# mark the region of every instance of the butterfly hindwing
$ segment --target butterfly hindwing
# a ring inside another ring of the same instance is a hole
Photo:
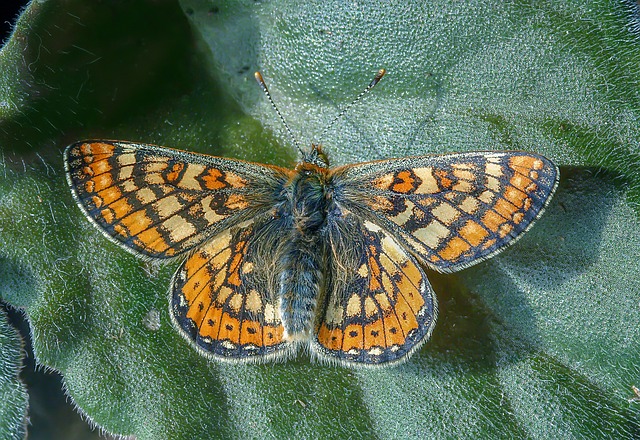
[[[512,152],[478,152],[435,156],[410,157],[345,166],[334,170],[335,186],[341,189],[339,203],[366,219],[370,219],[386,229],[428,267],[441,272],[453,272],[477,263],[497,253],[520,237],[540,215],[554,192],[558,181],[557,167],[544,157],[532,153]]]
[[[189,250],[233,224],[250,218],[273,207],[290,171],[276,167],[186,152],[149,145],[118,141],[85,141],[70,145],[65,152],[65,164],[68,180],[77,201],[89,219],[93,221],[106,236],[128,250],[146,257],[171,258]]]
[[[275,357],[287,356],[293,347],[283,339],[284,328],[281,319],[274,275],[274,259],[283,238],[278,220],[258,218],[243,222],[224,231],[198,249],[183,263],[174,276],[171,289],[171,314],[174,322],[186,339],[207,356],[227,360],[245,360],[262,361]]]
[[[428,339],[436,320],[437,310],[436,299],[425,274],[416,261],[386,230],[369,221],[364,221],[347,211],[342,211],[341,218],[328,226],[327,238],[329,261],[326,283],[326,295],[319,310],[315,338],[312,342],[312,349],[318,358],[333,359],[345,364],[378,365],[402,360]]]

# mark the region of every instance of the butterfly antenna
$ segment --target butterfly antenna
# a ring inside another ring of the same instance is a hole
[[[324,136],[340,118],[344,116],[350,108],[362,99],[382,78],[386,73],[386,69],[380,69],[377,73],[374,78],[368,86],[348,105],[334,118],[322,132],[320,138],[321,140]]]
[[[300,154],[305,155],[301,148],[300,144],[294,135],[283,116],[280,112],[272,98],[270,93],[264,80],[260,72],[256,71],[254,75],[256,80],[262,89],[287,131],[294,143]]]

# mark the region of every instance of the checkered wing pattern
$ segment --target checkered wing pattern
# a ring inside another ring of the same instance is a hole
[[[541,214],[556,188],[558,179],[558,169],[549,160],[536,154],[519,152],[475,152],[469,153],[403,158],[345,166],[334,170],[333,175],[337,203],[360,216],[383,228],[427,266],[439,272],[453,272],[475,264],[497,253],[520,237]]]
[[[281,233],[282,225],[270,216],[262,216],[227,229],[199,248],[183,263],[174,276],[171,293],[171,311],[174,322],[185,338],[205,356],[225,360],[262,362],[271,358],[287,356],[293,349],[292,344],[283,340],[284,330],[280,314],[276,284],[275,257],[286,236]]]
[[[355,364],[376,365],[401,361],[428,339],[436,322],[437,306],[435,296],[425,274],[413,257],[401,247],[389,232],[369,221],[364,221],[347,211],[342,211],[339,221],[330,222],[327,234],[327,243],[329,247],[329,268],[326,282],[328,294],[320,310],[312,351],[321,359],[334,359],[343,364]]]
[[[94,141],[73,143],[65,150],[65,164],[68,180],[75,198],[88,218],[111,240],[138,255],[157,258],[170,258],[184,253],[231,226],[273,208],[291,171],[276,167],[191,153],[144,144],[118,141]]]

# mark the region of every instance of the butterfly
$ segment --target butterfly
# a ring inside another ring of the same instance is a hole
[[[139,257],[161,260],[181,259],[169,289],[170,315],[177,330],[201,353],[212,359],[259,362],[290,358],[301,348],[308,349],[314,359],[349,366],[374,366],[401,363],[429,339],[437,318],[437,302],[424,268],[447,274],[489,259],[517,240],[542,213],[557,186],[559,173],[553,162],[538,154],[522,152],[477,152],[419,156],[374,161],[331,168],[322,147],[313,143],[293,169],[212,156],[128,141],[88,140],[71,144],[64,152],[65,173],[75,199],[87,218],[110,240]],[[383,76],[382,70],[369,88]]]

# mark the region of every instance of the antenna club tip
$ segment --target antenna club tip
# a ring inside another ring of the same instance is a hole
[[[377,73],[371,83],[369,84],[368,89],[370,89],[374,87],[382,78],[386,73],[386,69],[382,68],[377,72]]]
[[[260,72],[258,71],[257,70],[254,74],[254,76],[256,80],[262,89],[265,94],[269,95],[268,89],[264,80]]]

